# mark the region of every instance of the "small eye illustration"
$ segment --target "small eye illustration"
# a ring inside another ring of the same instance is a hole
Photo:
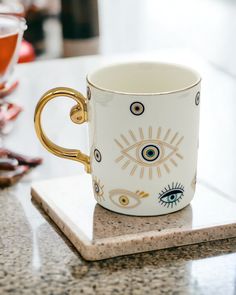
[[[137,206],[141,203],[141,199],[149,196],[149,194],[142,191],[136,191],[135,193],[127,190],[121,189],[117,189],[109,192],[109,196],[112,202],[117,206],[121,208],[133,208]]]
[[[194,177],[191,183],[191,186],[194,191],[195,191],[196,187],[196,172],[194,176]]]
[[[145,166],[152,166],[156,164],[161,164],[161,162],[165,161],[167,157],[171,156],[176,151],[175,147],[173,147],[170,145],[160,140],[144,140],[143,142],[139,143],[136,144],[129,148],[125,149],[124,149],[123,153],[127,155],[128,157],[138,161],[140,163]]]
[[[158,195],[159,203],[165,207],[169,208],[171,206],[172,209],[174,205],[176,206],[180,201],[184,195],[184,186],[179,183],[174,184],[173,182],[172,184],[172,188],[169,184],[166,188],[165,186],[164,190]]]
[[[123,170],[130,167],[130,175],[132,176],[139,171],[139,177],[142,178],[144,177],[145,173],[148,174],[149,179],[152,179],[154,172],[158,177],[162,177],[162,168],[166,172],[170,174],[171,168],[178,166],[177,159],[183,159],[183,157],[179,151],[179,146],[182,141],[184,137],[179,136],[178,132],[171,135],[171,129],[166,130],[162,136],[162,129],[160,126],[154,133],[152,127],[150,126],[146,135],[146,137],[142,128],[140,128],[136,134],[131,130],[129,130],[129,137],[122,134],[120,135],[121,139],[115,139],[115,143],[117,144],[120,149],[121,155],[117,158],[115,160],[116,163],[123,162],[121,167]]]
[[[94,150],[94,155],[95,159],[97,162],[101,162],[102,158],[100,151],[97,149]]]
[[[102,201],[104,200],[103,193],[104,195],[103,189],[104,187],[105,186],[101,185],[100,180],[98,180],[95,176],[93,179],[93,187],[94,193],[96,200],[101,202]]]
[[[145,109],[144,105],[140,102],[133,102],[130,106],[130,110],[132,114],[138,116],[142,114],[143,114],[143,113]]]
[[[197,92],[196,96],[195,97],[195,104],[198,105],[199,105],[200,101],[200,92]]]
[[[160,153],[160,149],[159,147],[152,144],[148,144],[150,145],[146,145],[142,148],[141,153],[143,159],[149,162],[152,162],[159,158]]]
[[[124,206],[127,206],[130,202],[129,203],[129,198],[125,195],[121,195],[119,198],[119,203]]]
[[[89,86],[87,86],[87,99],[90,100],[91,98],[91,91]]]

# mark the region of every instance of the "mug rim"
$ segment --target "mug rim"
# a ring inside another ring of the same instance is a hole
[[[130,62],[112,63],[98,68],[92,72],[86,75],[86,80],[88,84],[89,85],[101,91],[107,92],[109,93],[125,95],[142,96],[151,96],[160,95],[173,94],[185,91],[195,87],[196,86],[200,83],[202,79],[199,73],[191,67],[176,63],[168,62],[161,62],[143,61],[139,61],[135,62],[135,61]],[[186,70],[195,74],[197,78],[196,82],[190,84],[189,86],[183,87],[179,89],[169,91],[149,92],[151,93],[145,92],[146,93],[136,92],[129,92],[114,90],[103,87],[97,85],[93,82],[91,80],[91,75],[96,73],[97,72],[102,69],[112,68],[112,67],[128,65],[136,65],[140,64],[144,64],[161,65],[171,66],[182,69],[182,70]]]

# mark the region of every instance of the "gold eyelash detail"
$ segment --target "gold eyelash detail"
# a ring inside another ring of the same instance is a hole
[[[145,198],[149,196],[149,194],[144,192],[144,191],[139,192],[141,191],[136,191],[137,196],[139,196],[139,198]]]

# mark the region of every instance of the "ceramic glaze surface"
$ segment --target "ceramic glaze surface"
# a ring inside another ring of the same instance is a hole
[[[89,96],[88,102],[88,114],[91,156],[91,164],[93,179],[94,194],[97,201],[100,205],[113,211],[130,215],[148,216],[165,214],[179,210],[189,204],[194,195],[195,187],[192,182],[196,175],[197,165],[198,135],[200,99],[200,79],[194,71],[180,67],[180,73],[184,70],[184,75],[178,77],[178,66],[173,65],[174,71],[165,73],[165,64],[148,64],[143,63],[134,65],[139,69],[136,82],[131,69],[121,74],[122,70],[117,66],[119,70],[116,77],[122,81],[115,81],[111,83],[113,89],[101,89],[107,86],[103,80],[115,78],[115,66],[106,69],[89,76],[88,89]],[[158,85],[158,76],[154,76],[157,65],[159,73],[164,72],[166,76],[162,80],[162,86]],[[150,66],[155,68],[150,72],[146,71]],[[155,93],[147,93],[148,88]],[[142,67],[145,74],[145,81],[142,73]],[[163,82],[167,79],[169,73],[170,81]],[[132,76],[130,85],[128,76]],[[133,91],[133,93],[127,93],[123,91]],[[137,84],[137,93],[134,89]]]
[[[97,70],[87,76],[87,99],[77,90],[64,87],[52,88],[43,95],[36,106],[34,119],[36,132],[43,146],[56,156],[80,162],[84,165],[87,173],[91,173],[95,200],[102,206],[116,212],[130,215],[145,216],[161,215],[177,211],[188,205],[194,196],[197,162],[200,97],[200,77],[195,71],[184,66],[173,64],[149,62],[133,62],[107,66]],[[71,120],[77,124],[89,123],[90,155],[86,155],[80,150],[64,148],[51,141],[44,133],[41,122],[41,114],[46,104],[51,100],[61,96],[68,97],[76,102],[70,113]]]

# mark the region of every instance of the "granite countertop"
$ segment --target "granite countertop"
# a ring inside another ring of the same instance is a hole
[[[0,233],[0,265],[0,293],[5,294],[87,294],[235,294],[236,282],[236,270],[235,266],[236,254],[236,238],[221,241],[209,242],[195,245],[121,257],[95,262],[88,262],[82,259],[71,244],[50,221],[44,213],[31,202],[28,183],[23,183],[12,189],[1,192],[0,207],[1,222]]]
[[[79,90],[85,93],[85,86],[84,77],[86,72],[95,65],[99,65],[101,61],[95,57],[84,59],[71,59],[64,61],[41,62],[29,65],[18,66],[17,73],[21,78],[19,88],[9,99],[23,105],[24,111],[19,118],[15,129],[10,135],[5,137],[3,142],[6,147],[31,155],[43,156],[45,163],[33,171],[14,187],[0,191],[0,294],[53,294],[57,295],[72,294],[205,294],[236,294],[236,238],[139,254],[121,257],[95,262],[84,261],[71,244],[53,223],[31,199],[30,186],[33,180],[79,174],[83,168],[77,164],[54,157],[43,150],[36,138],[33,128],[33,110],[40,95],[49,88],[59,85],[66,85],[70,87],[76,87],[80,84]],[[235,124],[235,114],[231,111],[235,105],[234,91],[236,91],[235,80],[224,74],[203,65],[194,59],[196,67],[201,67],[208,87],[205,91],[205,96],[210,93],[214,93],[211,100],[207,100],[203,105],[201,122],[217,111],[221,112],[222,92],[225,98],[223,107],[226,108],[227,121],[221,113],[222,120],[218,121],[212,119],[202,135],[202,142],[209,137],[215,146],[214,135],[206,134],[210,130],[228,130],[221,133],[221,143],[231,140],[231,144],[225,146],[225,153],[219,154],[218,160],[221,170],[214,169],[215,158],[208,152],[199,158],[199,165],[200,177],[213,188],[236,200],[234,192],[235,185],[233,176],[235,169],[231,160],[235,150],[235,132],[231,131]],[[86,149],[86,143],[78,142],[67,131],[71,128],[75,128],[69,121],[60,128],[60,134],[53,128],[49,136],[61,144],[70,140],[71,146],[79,145],[82,149]],[[68,107],[64,113],[62,107],[54,113],[54,121],[59,122],[60,116],[68,116]],[[82,129],[80,134],[85,142],[86,132]],[[214,112],[207,112],[207,105],[211,105]],[[49,127],[55,127],[55,122],[49,122]],[[47,71],[47,77],[43,75]]]

